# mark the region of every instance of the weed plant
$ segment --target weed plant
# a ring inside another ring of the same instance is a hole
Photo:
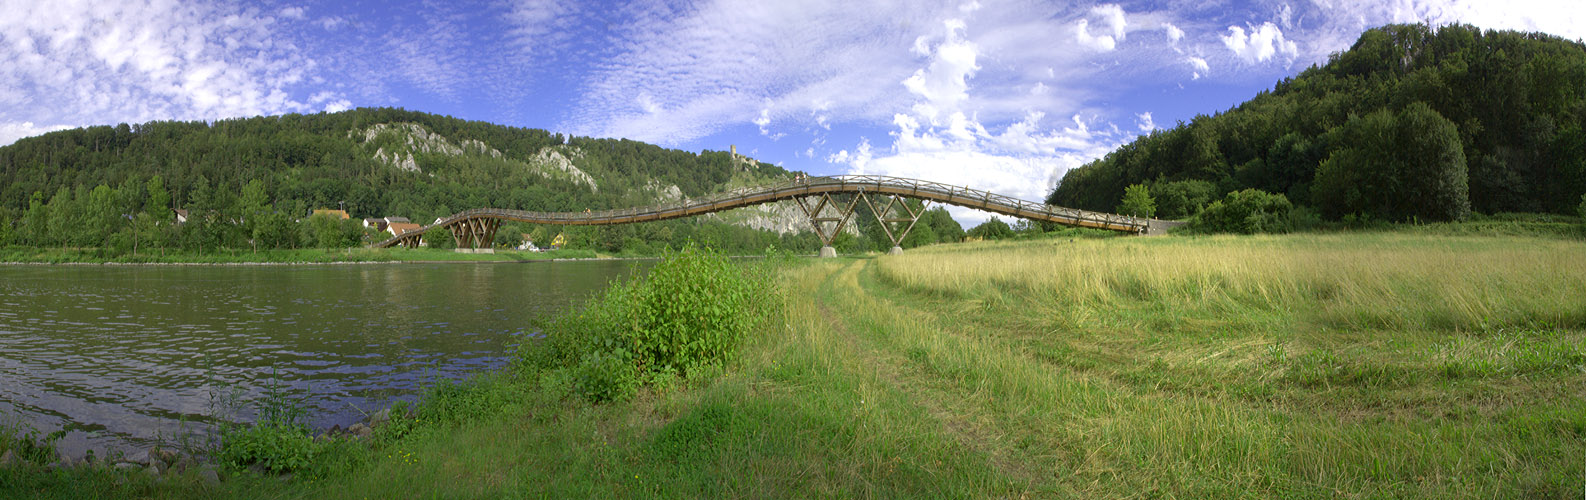
[[[665,252],[663,260],[644,275],[614,283],[581,310],[569,311],[551,320],[545,329],[547,336],[539,345],[523,348],[521,362],[530,372],[568,381],[581,395],[596,401],[627,399],[643,386],[669,385],[674,378],[690,376],[729,360],[742,340],[766,320],[775,290],[767,266],[737,265],[714,251],[690,244],[681,250]]]

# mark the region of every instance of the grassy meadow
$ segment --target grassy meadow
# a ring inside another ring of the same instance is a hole
[[[250,498],[590,498],[594,497],[749,498],[1579,498],[1586,489],[1586,246],[1576,239],[1470,236],[1385,232],[1242,237],[1080,238],[931,246],[896,256],[797,261],[779,268],[778,311],[723,366],[649,384],[629,398],[596,404],[579,395],[574,379],[511,369],[433,391],[425,403],[448,417],[380,428],[367,451],[321,456],[334,472],[287,481],[243,474],[210,488],[179,481],[158,486],[135,478],[119,492],[151,496],[226,496]]]

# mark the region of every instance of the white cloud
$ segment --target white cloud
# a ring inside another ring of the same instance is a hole
[[[1127,22],[1122,8],[1113,4],[1103,4],[1090,9],[1090,17],[1078,20],[1074,27],[1075,39],[1079,44],[1098,51],[1106,52],[1114,50],[1118,42],[1123,41],[1126,35]],[[1111,34],[1092,34],[1090,28],[1092,18],[1099,18],[1097,25],[1097,32]]]
[[[1148,112],[1137,114],[1138,121],[1137,126],[1141,132],[1149,132],[1158,128],[1153,119],[1152,113]]]
[[[335,30],[348,22],[345,18],[338,16],[330,16],[328,17],[321,18],[314,22],[327,31]]]
[[[1269,21],[1259,26],[1251,26],[1247,36],[1246,29],[1232,25],[1228,29],[1229,34],[1221,38],[1226,47],[1247,64],[1262,62],[1272,59],[1274,55],[1281,54],[1291,59],[1299,54],[1296,42],[1286,40],[1280,28]]]
[[[1171,42],[1176,43],[1183,39],[1185,35],[1184,31],[1173,24],[1164,22],[1162,23],[1162,27]]]
[[[284,18],[300,20],[305,18],[305,9],[302,7],[295,7],[290,7],[284,8],[279,11],[279,15]]]
[[[1187,56],[1184,61],[1189,64],[1193,70],[1192,73],[1192,80],[1198,80],[1206,74],[1209,73],[1210,67],[1208,62],[1203,58],[1192,56]]]
[[[183,3],[148,0],[106,3],[90,2],[0,2],[0,60],[8,61],[0,67],[0,123],[11,123],[10,130],[25,130],[27,122],[93,124],[175,119],[208,119],[314,110],[294,96],[318,64],[280,36],[275,18],[255,10],[223,4]]]
[[[907,111],[893,114],[892,148],[877,151],[865,140],[853,151],[843,150],[828,156],[826,161],[845,167],[848,173],[888,175],[924,179],[976,188],[1034,201],[1042,200],[1065,171],[1107,152],[1128,136],[1115,125],[1074,113],[1068,126],[1056,127],[1045,123],[1046,112],[1025,105],[1020,118],[1004,125],[987,126],[968,105],[980,102],[977,89],[968,82],[976,77],[982,46],[961,36],[968,28],[961,20],[947,23],[949,35],[914,44],[910,52],[929,55],[929,61],[903,84],[915,102]],[[1044,82],[1033,86],[1010,86],[1023,99],[1039,97],[1050,92]],[[951,208],[954,217],[971,224],[985,220],[990,214],[956,207]],[[947,75],[934,90],[924,84],[934,76]],[[1100,131],[1092,126],[1098,123],[1104,126]],[[1008,103],[1031,103],[1027,99]],[[992,46],[1003,46],[1003,42],[993,42]]]
[[[916,105],[916,111],[923,117],[935,123],[939,116],[957,113],[968,96],[968,81],[980,67],[976,63],[978,47],[973,43],[963,39],[962,32],[966,28],[962,20],[953,19],[944,22],[945,34],[942,41],[924,54],[932,60],[929,65],[916,71],[902,82],[905,88],[923,100]]]
[[[35,136],[54,131],[68,129],[73,127],[60,125],[52,126],[37,126],[31,122],[0,122],[0,146],[9,145],[22,138]]]

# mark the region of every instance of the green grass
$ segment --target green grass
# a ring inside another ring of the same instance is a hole
[[[1552,238],[1455,236],[1399,232],[1240,237],[1080,238],[932,246],[894,257],[805,261],[781,269],[778,322],[745,337],[734,363],[612,402],[589,403],[570,378],[507,370],[468,384],[442,386],[425,399],[440,410],[383,429],[370,446],[327,475],[288,481],[242,476],[209,490],[181,481],[108,490],[120,496],[216,496],[250,498],[888,497],[1197,498],[1580,498],[1586,478],[1586,245]]]

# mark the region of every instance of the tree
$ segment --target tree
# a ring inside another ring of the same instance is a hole
[[[992,240],[1003,239],[1012,237],[1014,233],[1010,226],[993,215],[989,220],[969,230],[966,237],[971,238],[985,240]]]
[[[1133,184],[1125,189],[1124,196],[1117,209],[1118,213],[1131,216],[1149,218],[1153,217],[1156,212],[1156,204],[1145,184]]]
[[[965,232],[957,221],[953,219],[945,207],[937,206],[925,211],[922,215],[919,223],[930,227],[937,238],[937,242],[958,242],[963,240]]]
[[[51,197],[46,209],[48,214],[47,232],[44,238],[47,241],[61,244],[63,248],[73,240],[78,231],[77,208],[70,189],[63,186],[56,191],[55,195]]]
[[[90,193],[82,223],[85,243],[98,245],[103,244],[106,238],[122,225],[125,219],[115,208],[115,195],[112,189],[101,183]]]
[[[1424,220],[1461,220],[1470,213],[1470,205],[1465,157],[1455,126],[1425,104],[1416,102],[1397,114],[1382,110],[1360,118],[1353,118],[1332,133],[1334,143],[1346,145],[1331,154],[1318,168],[1312,190],[1312,200],[1325,216],[1337,219],[1347,214],[1360,214],[1396,222],[1413,218]]]
[[[46,236],[48,232],[48,219],[49,213],[43,202],[43,192],[35,191],[30,197],[28,207],[24,215],[24,242],[31,245],[40,246],[46,245]]]
[[[1226,232],[1247,234],[1262,233],[1280,233],[1292,230],[1291,217],[1293,206],[1284,195],[1267,193],[1253,188],[1227,194],[1223,200],[1213,202],[1192,220],[1190,226],[1196,231],[1212,233]]]
[[[170,202],[171,200],[170,196],[164,185],[163,179],[159,175],[155,175],[149,179],[147,185],[148,199],[145,209],[152,215],[159,219],[165,219],[169,217]]]
[[[1150,185],[1150,196],[1156,205],[1156,217],[1167,219],[1180,219],[1198,214],[1214,197],[1215,186],[1210,182],[1198,180],[1155,182]]]

